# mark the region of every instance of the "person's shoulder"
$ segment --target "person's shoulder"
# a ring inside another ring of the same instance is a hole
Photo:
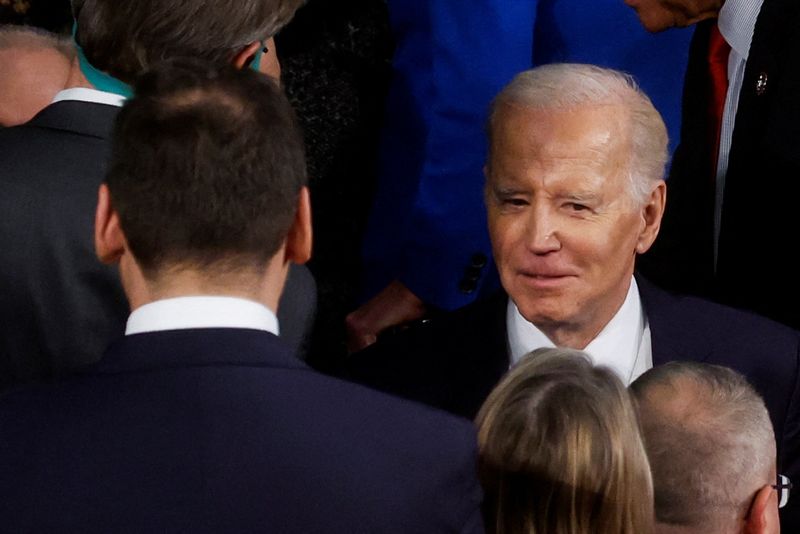
[[[764,352],[764,358],[770,358],[770,354],[784,354],[788,352],[796,355],[800,346],[800,332],[780,323],[749,311],[736,308],[699,297],[668,292],[638,278],[645,312],[649,320],[667,335],[678,336],[684,339],[698,339],[718,347],[725,347],[734,353],[741,353],[753,350]]]
[[[391,427],[396,431],[401,431],[408,437],[417,436],[427,442],[433,437],[437,439],[451,439],[469,444],[474,441],[474,428],[470,421],[418,402],[405,399],[336,377],[324,375],[309,370],[305,378],[310,382],[309,387],[313,387],[316,393],[321,393],[331,406],[340,405],[347,418],[352,417],[360,421],[362,425],[377,427]]]

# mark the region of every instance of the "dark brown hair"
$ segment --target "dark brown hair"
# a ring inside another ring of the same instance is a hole
[[[169,267],[196,267],[217,269],[222,273],[251,268],[263,268],[285,240],[295,213],[299,191],[306,183],[306,171],[301,137],[287,99],[272,80],[250,69],[212,68],[194,59],[168,62],[143,77],[136,87],[136,96],[127,103],[116,120],[107,184],[129,246],[147,277]]]

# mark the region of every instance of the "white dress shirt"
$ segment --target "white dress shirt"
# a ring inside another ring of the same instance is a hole
[[[724,189],[736,114],[747,60],[757,19],[764,0],[726,0],[720,10],[717,23],[721,34],[731,48],[728,60],[728,87],[722,119],[716,175],[715,207],[714,220],[714,257],[716,262],[721,222]]]
[[[76,87],[63,90],[57,93],[52,101],[54,103],[64,101],[77,101],[102,104],[120,107],[124,104],[126,98],[116,94],[83,87]]]
[[[590,355],[595,365],[602,365],[611,369],[627,385],[653,366],[650,330],[641,302],[636,281],[632,279],[626,298],[619,310],[596,337],[583,350]],[[535,349],[556,347],[552,341],[540,330],[522,316],[513,301],[509,298],[507,310],[507,330],[509,351],[512,365],[516,363],[526,354]]]
[[[240,328],[260,330],[279,335],[278,319],[272,310],[257,302],[240,298],[220,296],[189,296],[159,300],[143,305],[132,312],[128,318],[125,335],[168,330],[210,328]]]

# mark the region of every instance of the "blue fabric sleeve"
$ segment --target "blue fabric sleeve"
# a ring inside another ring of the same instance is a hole
[[[394,77],[388,100],[381,159],[380,182],[365,244],[365,273],[369,292],[376,292],[392,279],[399,279],[425,302],[448,310],[472,302],[485,280],[489,265],[479,269],[480,276],[468,293],[463,284],[476,255],[490,256],[483,196],[483,168],[486,157],[484,125],[490,100],[517,73],[531,66],[536,1],[525,0],[389,0],[389,6],[398,45],[394,60]]]

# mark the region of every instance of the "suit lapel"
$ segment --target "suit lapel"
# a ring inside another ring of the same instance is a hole
[[[698,330],[694,315],[703,312],[695,307],[683,305],[681,298],[670,294],[656,287],[638,274],[636,280],[638,285],[643,308],[647,317],[651,335],[653,364],[659,365],[672,361],[705,361],[711,356],[713,349],[708,336]]]

